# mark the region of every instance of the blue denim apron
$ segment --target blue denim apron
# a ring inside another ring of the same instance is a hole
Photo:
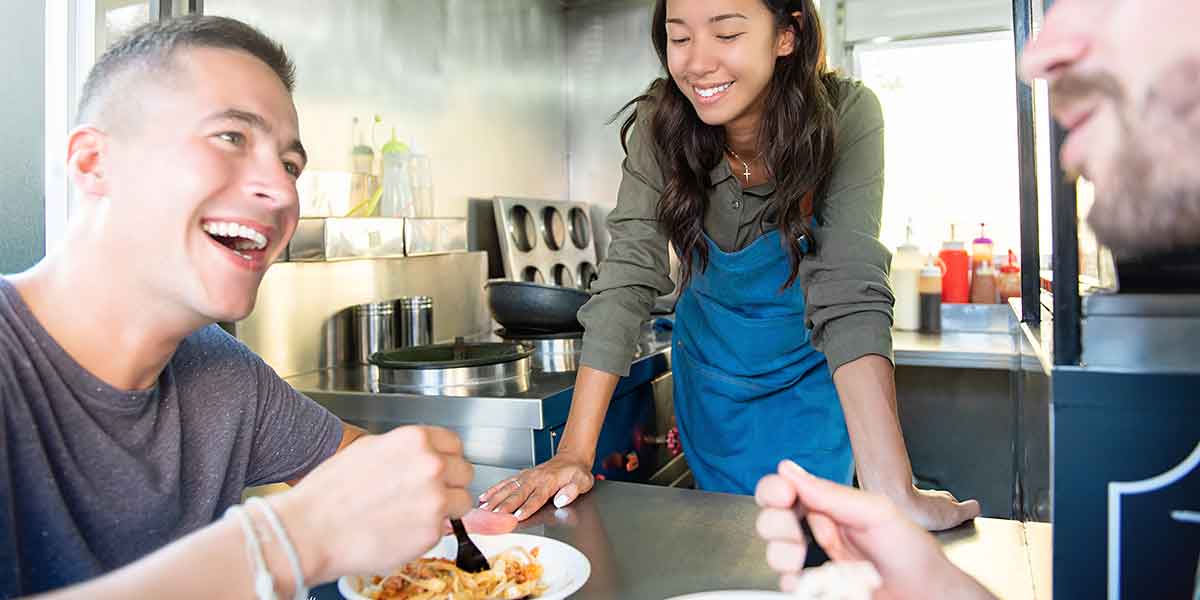
[[[753,495],[758,479],[777,470],[778,461],[789,457],[815,475],[845,484],[851,483],[853,459],[843,414],[825,356],[812,347],[805,323],[805,298],[799,283],[780,291],[790,272],[790,259],[780,243],[779,231],[771,231],[736,253],[725,253],[706,236],[710,260],[705,272],[696,271],[677,303],[672,348],[675,408],[683,448],[699,489]]]

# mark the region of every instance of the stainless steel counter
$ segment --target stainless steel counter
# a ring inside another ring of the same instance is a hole
[[[476,426],[541,429],[564,422],[569,407],[575,371],[547,372],[536,368],[528,382],[499,382],[433,394],[417,394],[394,388],[381,381],[376,367],[332,367],[289,377],[288,383],[333,411],[341,417],[352,421],[421,422],[461,427]],[[1022,336],[1008,333],[949,331],[938,334],[925,334],[908,331],[893,331],[894,356],[897,366],[911,366],[997,370],[1012,370],[1018,365],[1025,369],[1040,369],[1036,357]],[[631,371],[632,376],[654,364],[656,373],[663,369],[657,361],[669,361],[671,333],[646,326]],[[478,341],[500,341],[490,334],[479,337]]]
[[[331,368],[286,378],[290,385],[323,405],[345,420],[405,423],[431,423],[451,427],[484,427],[514,429],[542,429],[564,423],[569,410],[576,371],[548,372],[536,367],[527,381],[501,381],[424,394],[401,390],[381,381],[376,366]],[[645,383],[669,367],[670,331],[660,332],[646,326],[627,380],[635,384]],[[482,336],[475,341],[499,341],[498,336]]]
[[[955,368],[995,370],[1040,370],[1032,349],[1019,330],[1019,318],[1014,318],[1010,308],[1004,305],[977,305],[945,304],[942,313],[942,332],[938,334],[924,334],[913,331],[892,330],[895,363],[900,366]]]
[[[581,599],[661,599],[681,594],[718,589],[774,589],[778,579],[765,565],[765,544],[753,533],[757,509],[752,497],[606,481],[599,481],[595,489],[565,509],[545,508],[524,523],[520,531],[561,540],[581,550],[591,561],[592,573],[588,582],[573,598]],[[937,534],[949,558],[1004,600],[1043,600],[1049,598],[1049,525],[993,519],[977,519],[973,524]],[[472,490],[475,494],[516,471],[478,466]],[[314,590],[314,599],[331,600],[339,597],[331,585]]]
[[[893,330],[893,343],[895,363],[899,366],[911,366],[1000,370],[1013,370],[1023,355],[1028,356],[1030,352],[1022,353],[1017,344],[1024,343],[1020,337],[1007,333],[985,332],[964,332],[950,331],[939,334],[924,334],[916,332]],[[1038,368],[1035,360],[1027,359],[1021,362],[1022,368]]]

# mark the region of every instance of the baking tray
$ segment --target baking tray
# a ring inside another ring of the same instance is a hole
[[[513,197],[494,197],[493,205],[499,245],[506,277],[513,280],[557,285],[589,290],[597,275],[597,257],[589,207],[585,203]]]

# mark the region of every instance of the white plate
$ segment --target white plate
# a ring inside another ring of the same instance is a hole
[[[555,539],[526,534],[510,533],[501,535],[471,535],[472,539],[485,556],[490,557],[515,547],[521,547],[527,550],[539,548],[538,560],[544,568],[542,582],[548,588],[542,595],[538,596],[538,600],[559,600],[565,598],[582,587],[589,577],[591,568],[589,560],[576,548]],[[368,600],[360,593],[364,577],[358,576],[343,576],[338,581],[338,590],[346,600]],[[456,538],[449,534],[424,556],[430,558],[455,558],[458,545]]]
[[[767,591],[737,590],[728,590],[724,591],[715,591],[696,593],[673,597],[665,600],[781,600],[785,598],[795,600],[795,597],[781,592]]]

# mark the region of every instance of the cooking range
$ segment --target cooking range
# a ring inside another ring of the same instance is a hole
[[[403,349],[372,355],[372,364],[343,365],[286,378],[291,385],[346,420],[375,433],[408,424],[439,425],[456,431],[463,438],[465,455],[471,463],[523,469],[548,460],[557,449],[569,410],[582,342],[582,332],[544,333],[496,328],[489,333],[449,343]],[[645,481],[660,467],[662,453],[656,448],[669,436],[657,430],[655,389],[670,390],[670,332],[657,330],[646,323],[628,376],[621,378],[606,417],[597,450],[596,473],[607,479]]]

